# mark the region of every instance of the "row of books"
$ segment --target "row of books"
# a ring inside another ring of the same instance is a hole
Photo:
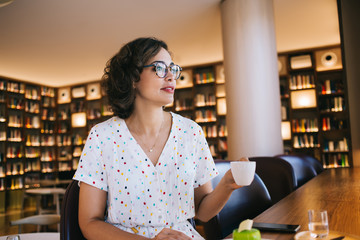
[[[334,80],[330,80],[328,79],[323,82],[321,86],[321,94],[325,95],[325,94],[342,93],[344,88],[343,84],[339,81]]]
[[[30,99],[39,99],[38,96],[39,95],[38,90],[36,87],[29,87],[27,86],[25,90],[25,85],[24,83],[14,82],[10,82],[12,81],[7,82],[3,80],[0,80],[0,90],[6,90],[10,92],[21,93],[25,93],[26,97]],[[55,97],[55,88],[43,86],[41,86],[40,91],[41,96]]]
[[[335,97],[324,99],[322,99],[319,103],[319,107],[321,111],[330,112],[337,112],[344,111],[346,106],[345,107],[345,102],[343,97],[339,96],[340,97]]]
[[[328,117],[323,117],[322,120],[322,130],[325,131],[335,130],[346,129],[347,127],[346,121],[345,121],[341,119],[332,118]]]
[[[314,76],[311,74],[299,74],[297,75],[292,75],[289,80],[289,88],[292,90],[306,89],[315,87]]]
[[[301,119],[293,119],[292,122],[292,132],[297,133],[314,132],[318,132],[318,120],[316,119],[303,118]]]
[[[218,148],[220,152],[223,152],[228,150],[228,148],[227,141],[225,140],[219,140],[219,148]]]
[[[54,110],[53,109],[49,109],[45,108],[46,109],[42,109],[41,119],[44,120],[55,121],[56,117],[56,114]]]
[[[192,109],[193,104],[193,100],[190,98],[184,98],[180,99],[176,99],[175,102],[175,111],[181,111],[188,110]]]
[[[42,100],[42,107],[55,107],[56,103],[55,102],[55,98],[51,97],[43,97]]]
[[[15,114],[11,114],[10,116],[9,114],[9,119],[8,126],[11,127],[22,127],[23,125],[23,119],[21,115]]]
[[[7,162],[6,165],[6,174],[7,176],[16,175],[23,175],[24,173],[24,166],[22,162],[21,161],[17,161],[15,162]]]
[[[12,190],[18,189],[22,189],[24,185],[23,182],[23,178],[19,178],[21,177],[17,178],[12,178],[10,182],[10,184],[7,188],[11,189]]]
[[[39,161],[26,161],[25,164],[25,170],[24,168],[25,173],[37,171],[40,171],[41,169],[41,165]]]
[[[25,91],[25,98],[27,99],[36,100],[40,100],[41,97],[39,93],[38,89],[34,88],[26,88]]]
[[[40,128],[40,117],[38,116],[29,116],[25,117],[25,127],[28,128],[36,129]]]
[[[20,110],[24,109],[24,101],[23,99],[15,98],[9,98],[8,103],[8,107],[12,109],[16,109]]]
[[[214,74],[211,72],[204,72],[202,73],[196,73],[195,76],[195,82],[198,84],[210,83],[215,82]]]
[[[25,91],[25,85],[24,83],[14,82],[10,82],[10,81],[6,83],[5,81],[0,81],[0,90],[7,90],[8,92],[21,93],[23,94]]]
[[[330,168],[345,167],[349,167],[349,159],[348,154],[340,153],[336,154],[330,154],[323,155],[323,160],[324,168]]]
[[[310,148],[319,147],[318,139],[312,135],[310,134],[304,134],[300,136],[297,136],[299,135],[294,136],[293,141],[293,147],[296,148]]]
[[[20,130],[18,129],[11,129],[8,131],[7,140],[13,142],[18,142],[22,141],[22,135]]]
[[[196,94],[195,97],[195,106],[199,107],[210,106],[215,106],[216,104],[216,98],[214,94],[207,94],[209,95],[201,94]]]
[[[213,138],[217,137],[217,126],[215,125],[211,125],[213,126],[202,126],[203,131],[205,135],[205,137],[209,138]]]
[[[91,120],[101,118],[102,114],[101,115],[101,110],[96,108],[91,108],[87,110],[87,119]]]
[[[335,141],[331,140],[325,140],[324,143],[324,151],[327,152],[335,152],[342,151],[347,152],[349,149],[348,142],[347,138],[343,138],[343,139]]]
[[[38,102],[26,101],[25,104],[25,112],[33,113],[38,114],[40,111],[40,104]]]
[[[55,123],[54,122],[44,121],[46,122],[42,122],[41,127],[41,133],[48,134],[53,134],[54,132],[55,127]]]
[[[71,146],[72,144],[72,140],[71,136],[67,135],[58,135],[57,138],[57,146]]]
[[[5,171],[3,166],[0,166],[0,178],[2,178],[6,176]]]
[[[215,122],[216,120],[216,112],[213,110],[198,110],[196,111],[195,112],[195,121],[199,123],[206,122]]]
[[[69,171],[73,170],[72,169],[72,164],[68,162],[59,162],[59,164],[58,168],[60,172]]]

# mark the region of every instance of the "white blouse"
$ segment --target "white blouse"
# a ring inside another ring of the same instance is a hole
[[[83,150],[74,179],[81,181],[108,192],[106,221],[125,231],[138,234],[153,239],[165,226],[182,232],[195,239],[203,239],[186,219],[195,217],[194,188],[206,183],[218,174],[206,140],[201,127],[193,121],[171,112],[172,118],[171,132],[157,163],[155,166],[133,137],[128,129],[124,120],[117,117],[112,118],[93,127],[90,132]]]

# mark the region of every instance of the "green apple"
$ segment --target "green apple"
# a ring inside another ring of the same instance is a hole
[[[261,240],[261,235],[259,230],[254,228],[250,229],[252,230],[242,230],[240,233],[236,228],[233,232],[233,240]]]

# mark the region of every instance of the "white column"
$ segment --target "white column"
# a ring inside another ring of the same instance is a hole
[[[228,160],[238,159],[242,156],[270,156],[283,153],[283,145],[281,135],[281,109],[275,32],[273,5],[273,0],[224,0],[221,5],[225,73],[226,81],[227,118],[228,138]]]

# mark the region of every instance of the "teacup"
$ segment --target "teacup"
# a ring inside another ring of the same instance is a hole
[[[234,161],[230,163],[231,169],[232,174],[237,185],[244,186],[250,185],[254,178],[256,165],[256,162],[250,161]]]

